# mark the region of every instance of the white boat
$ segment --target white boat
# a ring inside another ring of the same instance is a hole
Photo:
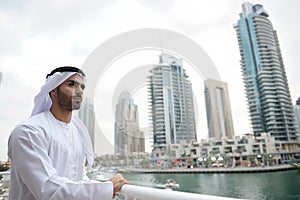
[[[180,187],[178,183],[173,179],[169,179],[168,179],[166,184],[165,182],[165,188],[168,189],[179,188]]]

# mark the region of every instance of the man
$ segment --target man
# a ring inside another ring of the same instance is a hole
[[[116,175],[106,182],[101,182],[89,180],[84,174],[86,160],[91,167],[93,160],[93,152],[87,129],[79,119],[72,115],[72,110],[78,110],[82,102],[83,91],[85,87],[85,75],[80,69],[73,67],[60,67],[48,74],[46,82],[39,93],[34,99],[35,105],[30,118],[18,124],[12,132],[8,144],[8,155],[11,160],[11,173],[9,198],[12,200],[74,200],[93,200],[112,199],[120,190],[123,185],[128,183],[121,174]]]

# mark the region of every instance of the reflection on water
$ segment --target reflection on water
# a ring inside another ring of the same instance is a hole
[[[292,171],[257,173],[215,174],[145,174],[123,173],[124,177],[129,180],[132,184],[151,187],[156,187],[159,185],[165,184],[167,179],[174,179],[181,187],[173,190],[221,196],[249,199],[271,199],[300,200],[300,176],[296,175],[296,173],[293,169]],[[104,176],[111,178],[112,174],[104,174]]]

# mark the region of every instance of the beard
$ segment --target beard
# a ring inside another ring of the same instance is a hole
[[[57,93],[57,97],[58,103],[61,107],[70,111],[81,109],[80,108],[82,100],[82,97],[80,95],[70,96],[60,90],[60,89],[58,86]]]

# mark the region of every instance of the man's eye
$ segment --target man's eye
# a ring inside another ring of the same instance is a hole
[[[80,86],[83,91],[85,89],[85,85],[82,85]]]

